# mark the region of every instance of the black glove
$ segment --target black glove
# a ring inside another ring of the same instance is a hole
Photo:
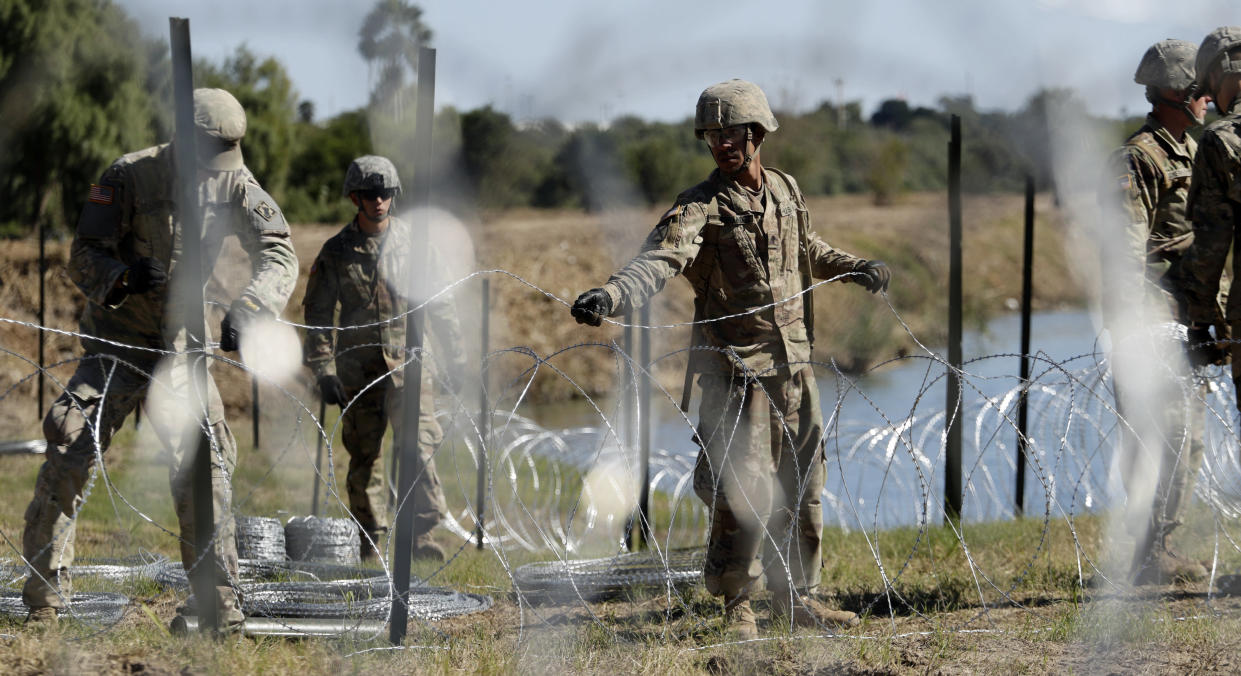
[[[854,268],[854,272],[861,273],[864,277],[853,277],[854,282],[863,286],[872,293],[882,291],[886,292],[888,288],[891,274],[889,269],[883,261],[873,260],[863,262]]]
[[[1225,363],[1226,351],[1220,347],[1206,325],[1189,326],[1187,333],[1188,337],[1187,346],[1188,358],[1191,366],[1196,367],[1208,365],[1219,365]],[[1217,333],[1224,333],[1216,326]]]
[[[122,289],[129,294],[142,294],[149,291],[162,289],[167,284],[167,273],[165,267],[159,260],[149,257],[142,257],[135,264],[124,271],[122,278]]]
[[[612,302],[610,296],[602,288],[594,288],[580,295],[572,306],[571,313],[579,324],[588,324],[592,326],[600,326],[604,317],[610,316],[612,309]]]
[[[348,399],[342,382],[338,376],[334,375],[323,375],[318,378],[317,384],[321,394],[321,399],[325,404],[343,406],[348,402]]]
[[[221,322],[220,333],[220,347],[222,351],[231,352],[239,349],[240,331],[257,318],[262,312],[261,307],[250,298],[244,296],[233,302],[230,309]]]

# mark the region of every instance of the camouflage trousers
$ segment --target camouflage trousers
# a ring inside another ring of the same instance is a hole
[[[1166,534],[1180,524],[1185,510],[1191,499],[1197,475],[1203,461],[1207,387],[1204,381],[1195,382],[1187,366],[1178,359],[1171,364],[1145,370],[1140,374],[1114,373],[1117,409],[1121,413],[1122,447],[1118,464],[1126,493],[1131,501],[1127,518],[1131,530],[1141,537]],[[1148,512],[1143,496],[1153,489]],[[1140,387],[1134,376],[1142,378]]]
[[[803,367],[774,376],[748,379],[703,374],[698,380],[703,391],[697,437],[700,447],[693,478],[695,493],[711,508],[711,526],[704,569],[705,584],[712,594],[734,597],[754,591],[759,577],[765,573],[768,588],[780,593],[790,586],[805,593],[820,583],[822,522],[821,494],[825,483],[822,417],[813,369]]]
[[[387,426],[391,424],[393,431],[393,450],[400,448],[403,425],[401,410],[404,388],[394,385],[391,378],[383,376],[384,371],[374,372],[370,369],[341,369],[342,381],[352,402],[343,413],[342,436],[349,459],[347,486],[351,512],[363,530],[372,535],[389,525],[389,505],[396,493],[385,479],[382,466],[377,467]],[[436,419],[433,391],[429,379],[424,379],[419,405],[418,452],[414,458],[415,483],[410,497],[414,510],[415,537],[430,531],[439,523],[447,511],[441,485],[436,472],[433,456],[445,436]]]
[[[196,562],[192,489],[193,452],[183,452],[180,421],[194,421],[193,411],[205,411],[208,423],[214,524],[211,548],[203,563],[215,568],[220,608],[237,608],[235,595],[238,567],[232,508],[231,476],[236,464],[236,444],[225,422],[222,402],[212,379],[208,375],[206,403],[188,401],[185,394],[188,377],[185,357],[170,358],[161,363],[144,355],[125,364],[107,355],[88,353],[73,374],[63,394],[53,403],[42,423],[48,444],[46,458],[39,471],[33,497],[24,515],[23,554],[32,571],[22,590],[26,606],[63,608],[71,593],[68,569],[74,560],[75,518],[85,500],[93,465],[108,449],[112,436],[136,407],[143,404],[145,424],[150,424],[171,460],[169,475],[175,510],[180,526],[180,547],[183,565],[190,572]]]

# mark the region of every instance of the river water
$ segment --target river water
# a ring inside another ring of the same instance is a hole
[[[945,366],[938,350],[902,358],[857,377],[834,372],[826,365],[816,368],[824,409],[828,479],[823,497],[825,523],[851,529],[877,529],[939,522],[943,519]],[[1112,466],[1119,435],[1105,350],[1090,314],[1084,311],[1042,313],[1033,317],[1025,514],[1055,519],[1105,508],[1124,496]],[[965,404],[960,420],[963,440],[964,519],[974,521],[1011,518],[1015,513],[1015,494],[1020,318],[1016,314],[991,321],[985,331],[970,331],[964,336],[962,385]],[[586,475],[603,467],[622,493],[634,486],[614,477],[638,474],[636,443],[615,441],[626,436],[616,402],[596,402],[602,414],[587,402],[523,408],[523,442],[535,452],[574,464]],[[693,502],[689,479],[697,448],[691,438],[693,417],[682,416],[675,402],[656,388],[652,409],[651,486]],[[1219,413],[1208,426],[1209,449],[1199,493],[1208,489],[1214,496],[1240,494],[1230,379],[1216,368],[1211,408]]]

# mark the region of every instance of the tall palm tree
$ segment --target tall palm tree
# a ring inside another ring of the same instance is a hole
[[[419,47],[429,45],[433,33],[422,21],[422,9],[406,0],[379,0],[366,17],[359,31],[358,50],[368,64],[368,80],[372,87],[371,98],[373,104],[390,103],[393,107],[393,113],[399,120],[402,97],[398,95],[406,82],[407,71],[416,80]],[[379,70],[377,79],[374,70],[377,64]]]

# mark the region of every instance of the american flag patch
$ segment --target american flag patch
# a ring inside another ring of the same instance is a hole
[[[104,205],[109,205],[113,204],[114,194],[114,187],[103,185],[91,184],[87,199],[91,202]]]
[[[1130,175],[1126,174],[1118,178],[1118,182],[1121,189],[1128,190],[1132,187],[1132,183]]]

